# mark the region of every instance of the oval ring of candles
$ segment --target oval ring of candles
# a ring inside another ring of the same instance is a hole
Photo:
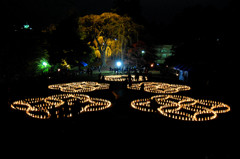
[[[34,118],[43,119],[48,119],[51,117],[52,113],[56,115],[58,119],[59,117],[60,112],[65,112],[61,114],[64,117],[72,117],[72,113],[79,112],[76,114],[79,114],[85,112],[99,111],[104,110],[112,106],[112,104],[109,100],[98,98],[91,98],[90,96],[83,94],[57,94],[59,95],[55,95],[49,96],[45,98],[28,98],[24,100],[15,101],[11,104],[11,108],[17,110],[25,111],[27,115]],[[75,108],[73,107],[76,106]]]
[[[131,107],[138,110],[142,111],[151,112],[158,112],[162,115],[171,118],[179,120],[190,121],[205,121],[212,120],[217,118],[218,114],[223,113],[229,112],[230,110],[230,106],[220,102],[209,100],[199,100],[191,98],[186,96],[174,95],[156,95],[158,96],[153,96],[150,98],[142,99],[138,99],[131,102]]]
[[[48,87],[49,89],[58,90],[62,92],[71,93],[76,93],[91,92],[96,90],[100,90],[109,89],[110,84],[105,83],[91,82],[86,81],[82,82],[77,82],[67,83],[59,84],[49,85]]]
[[[128,75],[107,75],[109,76],[105,76],[105,80],[108,81],[122,82],[128,80]],[[140,74],[138,81],[135,77],[135,75],[131,75],[131,80],[134,82],[139,81],[147,81],[148,80],[147,76],[141,76]],[[144,79],[145,77],[145,80]]]
[[[171,84],[159,82],[143,82],[139,83],[135,83],[130,86],[128,84],[128,89],[136,90],[140,90],[143,84],[144,88],[144,91],[152,93],[170,94],[176,93],[182,91],[187,91],[191,89],[191,87],[184,85]]]

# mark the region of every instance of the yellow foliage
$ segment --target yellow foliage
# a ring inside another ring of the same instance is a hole
[[[67,62],[65,59],[62,59],[61,67],[62,66],[68,68],[66,69],[71,69],[71,67]]]
[[[95,53],[96,57],[101,58],[101,54],[99,50],[95,50]]]
[[[101,54],[99,50],[99,45],[97,44],[100,44],[100,48],[103,50],[104,47],[106,47],[105,50],[105,54],[108,58],[109,57],[114,54],[116,55],[120,53],[122,50],[122,45],[120,41],[116,39],[112,39],[108,38],[105,43],[102,36],[100,36],[96,39],[98,39],[98,43],[95,39],[93,42],[94,47],[93,45],[92,47],[95,51],[95,55],[100,58],[101,58]],[[91,43],[92,42],[89,42],[89,46]]]
[[[90,35],[92,37],[93,41],[89,42],[89,45],[93,48],[94,48],[96,56],[100,58],[101,58],[101,55],[104,56],[108,57],[122,53],[123,49],[126,49],[127,42],[131,39],[131,35],[135,34],[137,32],[137,28],[139,28],[139,25],[138,25],[133,22],[132,22],[130,17],[122,16],[119,15],[115,13],[107,12],[105,13],[100,14],[102,15],[88,15],[79,18],[79,30],[82,34],[82,37],[88,36]]]
[[[105,54],[108,58],[109,57],[112,55],[112,51],[110,47],[107,47],[106,52],[105,50]]]

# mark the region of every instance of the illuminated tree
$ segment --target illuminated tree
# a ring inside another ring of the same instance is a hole
[[[123,55],[127,45],[132,39],[133,36],[137,34],[137,30],[142,27],[133,22],[130,17],[121,16],[117,14],[113,13],[104,13],[100,15],[88,15],[79,18],[79,32],[81,35],[82,39],[88,39],[89,37],[89,44],[95,51],[96,56],[101,57],[103,67],[104,66],[106,65],[106,57],[108,57],[114,54],[120,56],[123,61]]]

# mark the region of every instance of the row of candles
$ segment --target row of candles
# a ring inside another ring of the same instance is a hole
[[[112,105],[110,101],[105,99],[97,98],[91,98],[90,96],[82,94],[57,94],[59,95],[54,95],[44,98],[29,98],[24,100],[20,100],[16,101],[11,104],[11,108],[16,110],[25,111],[27,115],[34,118],[43,119],[48,119],[54,114],[56,115],[56,119],[60,117],[60,112],[64,111],[65,113],[61,116],[66,117],[72,117],[72,107],[76,107],[78,110],[78,114],[86,112],[99,111],[104,110],[111,107]]]
[[[164,83],[160,82],[143,82],[139,84],[134,84],[127,87],[130,89],[140,90],[143,84],[144,86],[144,91],[155,93],[162,93],[162,95],[157,95],[150,98],[142,99],[138,99],[131,102],[131,108],[137,109],[141,111],[152,112],[158,112],[163,115],[167,117],[180,120],[191,121],[203,121],[212,120],[216,118],[218,113],[225,113],[230,111],[230,107],[223,103],[215,101],[209,100],[199,100],[184,96],[178,95],[167,95],[181,91],[186,91],[192,89],[188,86]],[[97,98],[91,98],[90,96],[82,94],[77,94],[80,92],[88,92],[96,90],[109,89],[109,84],[104,83],[92,82],[72,82],[74,83],[69,83],[50,85],[47,87],[50,89],[59,90],[65,92],[70,92],[67,94],[62,94],[54,95],[44,98],[30,98],[23,100],[19,100],[12,103],[11,106],[14,109],[25,111],[27,115],[28,115],[34,118],[45,119],[49,119],[53,113],[58,118],[61,116],[62,111],[66,112],[62,114],[63,117],[72,117],[75,112],[79,115],[81,113],[95,111],[100,111],[111,107],[111,102],[105,99]],[[114,75],[113,78],[119,79],[123,79],[124,77],[120,75]],[[75,109],[75,111],[72,111],[72,108]],[[110,78],[113,76],[108,76]],[[79,107],[77,106],[82,105]]]
[[[144,86],[144,91],[152,93],[158,93],[167,94],[171,94],[176,93],[182,91],[187,91],[191,89],[191,87],[184,85],[171,84],[159,82],[143,82],[139,83],[133,84],[130,86],[131,85],[126,86],[129,88],[127,89],[140,90],[143,84]]]
[[[108,75],[110,76],[105,76],[105,80],[108,81],[122,82],[127,80],[128,76],[129,75]],[[135,75],[131,75],[131,79],[133,82],[140,81],[147,81],[148,80],[147,76],[140,76],[138,77],[140,78],[136,79]]]
[[[85,82],[77,82],[67,83],[59,84],[49,85],[48,88],[51,89],[56,90],[60,90],[61,92],[72,93],[76,93],[91,92],[96,90],[100,90],[109,89],[110,84],[105,83],[101,83],[95,82],[83,81]]]
[[[230,111],[230,106],[227,105],[221,102],[214,101],[210,100],[199,100],[184,96],[176,95],[158,95],[150,98],[140,99],[135,100],[131,102],[131,106],[132,108],[137,109],[141,111],[152,112],[158,112],[164,116],[175,119],[187,121],[206,121],[216,119],[218,114],[221,113],[226,113]],[[154,101],[158,104],[157,109],[155,109],[151,106],[151,102],[155,102]]]
[[[48,87],[49,89],[58,90],[62,91],[60,92],[73,93],[78,93],[89,92],[97,90],[100,90],[109,89],[110,84],[105,83],[91,82],[73,82],[71,83],[58,84],[50,85]],[[140,90],[142,85],[144,85],[144,91],[154,93],[158,93],[169,94],[176,93],[182,91],[186,91],[192,89],[188,86],[184,85],[171,84],[159,82],[142,82],[140,83],[132,84],[131,86],[127,85],[128,89],[139,90]],[[123,81],[125,80],[127,76],[126,77],[121,75],[112,75],[110,76],[106,76],[105,79],[109,81]],[[135,80],[135,75],[132,75],[133,81]],[[140,76],[139,81],[142,81],[142,76]]]

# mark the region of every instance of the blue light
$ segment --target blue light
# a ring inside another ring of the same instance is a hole
[[[88,66],[88,64],[82,61],[80,62],[84,67]]]
[[[119,61],[116,63],[118,67],[119,67],[123,64]]]

